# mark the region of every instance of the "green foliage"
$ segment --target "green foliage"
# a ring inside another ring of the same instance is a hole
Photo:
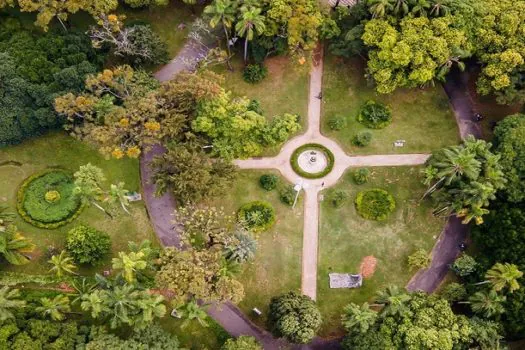
[[[463,254],[458,257],[450,267],[450,269],[460,277],[466,277],[470,275],[475,272],[478,265],[475,259],[471,256],[467,254]]]
[[[376,102],[372,101],[367,101],[361,108],[357,119],[359,122],[368,127],[374,129],[383,129],[391,123],[392,119],[392,113],[389,107],[381,103]]]
[[[271,299],[269,307],[268,324],[273,334],[279,337],[284,337],[292,343],[303,344],[310,342],[314,338],[322,323],[322,319],[321,314],[315,303],[312,299],[305,295],[298,294],[293,291]]]
[[[498,123],[494,131],[494,138],[495,150],[500,156],[500,164],[507,180],[507,184],[503,190],[508,200],[512,202],[520,202],[525,200],[525,144],[523,140],[525,137],[525,115],[521,114],[516,114],[507,117]]]
[[[6,227],[0,227],[0,255],[9,263],[15,265],[22,265],[28,263],[29,259],[25,254],[34,251],[35,245],[30,240],[26,238],[19,232],[17,226],[10,224]]]
[[[111,333],[108,333],[104,327],[92,327],[89,336],[89,340],[86,345],[86,350],[100,350],[113,349],[117,350],[136,349],[167,350],[176,350],[180,349],[178,340],[176,336],[166,331],[159,324],[153,324],[144,329],[134,329],[130,336],[126,339],[123,339],[118,336]]]
[[[505,309],[503,304],[507,297],[498,294],[495,290],[492,289],[488,291],[483,290],[475,293],[469,297],[469,303],[473,312],[487,318],[492,318],[497,317],[505,312]]]
[[[70,230],[67,234],[66,248],[75,261],[80,264],[88,264],[95,265],[101,261],[109,252],[111,247],[110,237],[107,233],[99,231],[91,227],[84,225],[80,225]]]
[[[272,227],[275,222],[275,210],[270,203],[262,201],[255,201],[243,205],[239,210],[238,214],[238,218],[239,222],[245,225],[249,229],[251,229],[257,232],[260,231],[265,231]]]
[[[373,311],[369,308],[369,304],[365,302],[361,306],[351,303],[344,308],[344,312],[342,316],[342,324],[346,331],[353,333],[365,333],[373,326],[376,321],[377,317],[377,313]]]
[[[419,249],[418,249],[408,257],[408,266],[412,269],[423,269],[427,268],[430,264],[431,263],[431,259],[430,255],[425,249],[421,248]]]
[[[34,275],[23,273],[14,272],[6,271],[2,271],[0,274],[0,285],[7,286],[14,286],[20,284],[32,283],[40,286],[50,284],[56,284],[62,281],[55,276],[45,275]]]
[[[481,224],[483,220],[482,216],[488,213],[487,207],[490,201],[495,199],[496,190],[503,189],[506,181],[499,160],[499,156],[491,152],[491,144],[481,140],[477,140],[470,136],[465,139],[463,144],[444,148],[434,153],[427,162],[427,166],[424,171],[425,175],[424,183],[429,186],[425,196],[431,194],[436,203],[434,214],[447,216],[454,214],[458,217],[463,218],[463,223],[468,223],[474,219],[477,224]]]
[[[38,227],[47,228],[55,228],[66,224],[72,221],[79,215],[82,208],[82,204],[74,192],[74,184],[72,178],[67,172],[54,170],[36,174],[26,179],[19,188],[18,195],[18,210],[21,216],[30,223]],[[52,201],[48,200],[49,192],[57,192],[59,196],[55,196]]]
[[[329,149],[322,145],[318,144],[310,143],[312,144],[305,144],[299,147],[293,152],[290,160],[292,168],[296,173],[302,177],[309,179],[314,179],[321,178],[325,176],[332,171],[334,165],[335,159],[333,153]],[[327,164],[326,168],[321,171],[317,173],[312,173],[304,171],[299,165],[298,160],[299,156],[306,150],[316,150],[323,153],[327,159]]]
[[[394,210],[396,205],[395,200],[387,191],[380,189],[373,189],[359,192],[356,198],[355,203],[357,211],[360,215],[366,219],[381,221],[385,220]]]
[[[345,128],[346,126],[346,120],[344,117],[338,116],[337,116],[330,118],[328,121],[328,125],[331,130],[335,131],[339,131]]]
[[[358,146],[359,147],[365,147],[369,145],[372,139],[372,133],[368,131],[362,131],[355,135],[352,141],[354,145]]]
[[[45,297],[41,298],[39,302],[41,304],[35,308],[35,312],[40,314],[46,318],[48,317],[52,320],[57,321],[61,321],[65,319],[65,314],[71,311],[69,299],[66,295],[57,295],[52,299]]]
[[[340,30],[339,34],[333,37],[330,41],[328,48],[331,53],[338,56],[349,57],[357,55],[363,55],[365,52],[365,47],[361,38],[364,31],[364,24],[361,23],[368,17],[367,2],[363,1],[359,1],[349,8],[338,6],[333,17],[337,24]]]
[[[509,339],[523,339],[525,336],[525,288],[521,288],[513,293],[509,293],[505,302],[504,303],[505,314],[502,317],[503,327]]]
[[[261,187],[267,191],[271,191],[274,190],[277,186],[279,182],[279,180],[278,176],[271,174],[264,174],[260,177],[259,182],[261,186]]]
[[[1,99],[0,104],[0,146],[17,143],[29,137],[38,135],[47,130],[58,127],[63,123],[63,119],[56,115],[53,109],[53,98],[57,95],[72,91],[78,91],[83,88],[85,75],[94,72],[101,67],[103,60],[103,53],[98,55],[91,46],[89,39],[82,32],[70,31],[54,31],[47,33],[41,33],[24,29],[16,19],[3,16],[0,19],[0,80],[4,83],[0,88]]]
[[[260,345],[254,337],[246,336],[240,336],[234,339],[228,339],[225,344],[221,348],[221,350],[263,350],[262,346]]]
[[[11,289],[7,286],[3,286],[0,290],[0,322],[3,322],[9,319],[13,319],[14,317],[13,311],[19,310],[26,306],[26,302],[20,299],[20,294],[18,289]]]
[[[452,282],[444,287],[439,294],[440,296],[451,303],[460,301],[464,300],[467,296],[467,291],[464,285],[461,284],[456,282]]]
[[[352,175],[354,182],[358,185],[364,184],[368,182],[370,177],[370,170],[367,168],[359,168],[352,173]]]
[[[282,203],[291,206],[293,205],[297,192],[295,191],[293,186],[289,185],[290,186],[285,186],[279,190],[279,198]]]
[[[166,44],[153,30],[150,25],[134,25],[128,28],[130,29],[128,38],[134,47],[136,52],[148,52],[148,56],[136,54],[125,56],[126,61],[133,66],[156,65],[167,63],[169,59],[169,57]]]
[[[67,256],[67,252],[63,250],[59,255],[53,255],[49,261],[48,259],[48,263],[52,265],[52,267],[49,272],[54,272],[58,278],[62,278],[65,274],[75,274],[74,270],[77,268],[73,261],[72,257]]]
[[[347,201],[349,197],[348,193],[345,191],[341,190],[337,190],[335,191],[331,191],[329,195],[329,199],[332,204],[335,208],[341,208]]]
[[[260,64],[249,64],[244,68],[243,73],[243,78],[246,82],[254,84],[259,82],[263,80],[267,76],[268,72],[267,68],[264,65]]]
[[[250,232],[242,228],[238,228],[234,234],[234,240],[226,244],[224,251],[224,255],[226,259],[230,261],[234,261],[241,264],[254,259],[257,248],[257,241]]]

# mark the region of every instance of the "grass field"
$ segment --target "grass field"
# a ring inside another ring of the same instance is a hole
[[[453,114],[449,106],[447,98],[440,84],[433,88],[419,89],[400,89],[389,95],[379,95],[368,85],[364,76],[364,62],[358,58],[346,61],[329,55],[325,58],[323,90],[322,121],[322,132],[327,136],[336,140],[348,153],[355,154],[426,153],[448,145],[459,143],[459,135]],[[356,118],[362,105],[369,100],[379,101],[386,104],[392,109],[393,117],[392,123],[384,129],[378,130],[369,130],[373,135],[371,145],[362,148],[352,145],[352,139],[357,133],[367,128],[356,120]],[[344,117],[346,121],[346,127],[340,131],[332,131],[328,126],[328,121],[335,116]],[[405,147],[394,148],[393,143],[397,140],[406,140]]]
[[[320,234],[319,241],[318,288],[317,300],[324,318],[322,336],[341,335],[340,318],[343,307],[350,302],[360,303],[370,300],[376,292],[390,284],[405,285],[414,273],[407,268],[407,257],[417,248],[431,249],[444,224],[443,220],[432,217],[430,202],[418,202],[425,189],[421,183],[420,167],[387,167],[383,168],[370,168],[372,175],[370,181],[363,185],[355,185],[351,176],[351,171],[347,172],[335,188],[347,191],[350,200],[341,208],[336,210],[327,200],[321,204]],[[355,210],[354,200],[359,191],[371,188],[380,188],[389,191],[396,199],[396,209],[385,222],[372,221],[361,218]],[[328,276],[329,272],[350,273],[359,273],[362,259],[371,255],[378,259],[375,273],[372,277],[364,280],[363,286],[357,289],[330,289]]]
[[[294,209],[281,203],[276,190],[269,192],[262,189],[259,185],[259,178],[262,174],[271,172],[251,171],[241,171],[234,185],[224,196],[208,203],[220,207],[224,207],[225,212],[235,213],[242,204],[256,200],[268,201],[276,210],[276,223],[269,231],[258,233],[258,248],[255,260],[245,265],[239,280],[243,283],[245,291],[245,298],[238,306],[257,323],[263,326],[266,318],[269,302],[271,297],[293,290],[299,291],[301,280],[301,257],[302,243],[303,211],[302,203],[300,200]],[[254,317],[252,310],[255,306],[264,313],[262,317]]]
[[[64,133],[54,132],[41,137],[26,141],[20,145],[0,149],[0,164],[10,161],[20,162],[20,165],[6,164],[0,166],[0,203],[7,203],[12,210],[16,211],[16,194],[19,185],[26,177],[50,167],[57,167],[73,172],[78,170],[79,166],[90,163],[103,169],[107,179],[107,185],[121,181],[125,182],[126,188],[131,191],[140,191],[140,183],[138,161],[129,159],[117,160],[106,160],[95,150]],[[127,250],[127,242],[131,240],[139,242],[145,239],[157,242],[156,237],[150,225],[143,202],[136,202],[131,205],[131,217],[121,211],[116,218],[112,220],[99,210],[93,207],[85,208],[79,218],[67,225],[53,230],[49,230],[37,228],[27,223],[17,216],[16,223],[21,231],[36,244],[37,248],[32,255],[33,261],[26,265],[16,267],[7,265],[2,265],[2,270],[23,272],[31,274],[39,274],[46,273],[49,268],[45,254],[47,246],[63,247],[65,243],[66,233],[73,227],[81,223],[85,223],[110,234],[112,242],[112,252]],[[111,257],[107,257],[100,266],[93,268],[85,268],[80,271],[89,274],[109,266]]]

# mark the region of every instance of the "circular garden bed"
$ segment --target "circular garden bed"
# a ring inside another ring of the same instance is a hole
[[[394,197],[386,191],[381,189],[370,189],[372,190],[363,191],[358,194],[355,201],[357,212],[364,218],[379,221],[385,220],[394,210],[396,205]]]
[[[267,202],[261,201],[255,201],[243,205],[239,210],[238,214],[238,218],[239,222],[243,223],[247,228],[252,230],[256,232],[268,230],[275,222],[275,211],[271,204]]]
[[[74,194],[74,184],[72,176],[67,172],[59,170],[53,170],[35,174],[24,180],[17,193],[17,210],[24,220],[35,226],[43,228],[52,229],[62,226],[74,220],[80,213],[83,207],[82,203],[79,197]]]
[[[335,161],[333,153],[329,149],[322,145],[318,144],[305,144],[294,151],[291,157],[291,166],[296,173],[302,177],[312,179],[322,178],[332,171]]]

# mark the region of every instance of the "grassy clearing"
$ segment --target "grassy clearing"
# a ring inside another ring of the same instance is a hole
[[[219,349],[230,336],[223,328],[212,319],[210,317],[206,321],[209,327],[203,327],[196,321],[189,322],[186,326],[182,326],[183,322],[168,315],[159,321],[163,328],[169,332],[175,334],[184,348],[194,350],[204,350]],[[169,306],[167,310],[171,310]]]
[[[364,77],[364,62],[358,58],[347,61],[328,55],[325,60],[323,91],[322,131],[325,135],[338,141],[345,150],[352,154],[380,154],[403,153],[417,153],[430,152],[436,149],[459,142],[459,136],[454,117],[443,89],[439,85],[433,88],[419,89],[401,89],[390,95],[379,95],[367,83]],[[373,134],[370,146],[361,148],[353,145],[352,140],[357,133],[368,129],[356,120],[360,107],[369,100],[374,100],[387,104],[393,111],[393,123],[381,130],[368,130]],[[346,127],[340,131],[332,131],[328,126],[328,121],[335,116],[345,117]],[[397,140],[407,140],[404,147],[394,148],[393,143]]]
[[[268,306],[271,297],[292,290],[299,290],[301,281],[301,263],[303,212],[302,204],[300,200],[294,210],[280,202],[277,190],[267,192],[259,186],[259,177],[265,173],[278,173],[266,171],[242,171],[230,191],[220,198],[206,204],[222,207],[227,212],[235,213],[244,203],[256,200],[268,201],[276,209],[276,223],[270,230],[258,234],[258,248],[255,260],[245,266],[239,278],[244,286],[246,296],[239,306],[248,315],[254,318],[255,323],[263,325],[267,314]],[[254,317],[252,310],[255,306],[263,312],[263,317]]]
[[[97,151],[67,135],[56,131],[41,137],[29,140],[20,145],[0,149],[0,164],[10,160],[21,163],[20,165],[8,164],[0,166],[0,203],[7,203],[12,210],[16,210],[16,195],[18,187],[25,178],[36,172],[51,168],[59,168],[74,172],[82,165],[90,163],[102,168],[107,178],[107,184],[123,181],[129,191],[140,191],[140,183],[138,161],[129,159],[117,160],[106,160]],[[110,234],[112,241],[112,252],[127,250],[127,241],[133,240],[138,242],[147,239],[156,242],[156,237],[150,225],[143,202],[136,202],[131,205],[131,217],[122,212],[115,219],[111,220],[99,210],[93,207],[86,208],[76,220],[69,224],[54,230],[39,229],[27,223],[17,216],[16,223],[21,231],[37,245],[37,249],[32,254],[33,261],[26,265],[17,267],[6,265],[2,267],[2,271],[14,271],[32,274],[39,274],[46,273],[49,268],[45,254],[47,246],[64,247],[66,234],[72,227],[81,223],[85,223]],[[100,266],[93,268],[83,268],[82,273],[91,274],[110,265],[111,257],[107,257]]]
[[[340,315],[343,307],[350,302],[360,303],[370,300],[376,292],[390,284],[405,285],[413,274],[407,267],[407,257],[417,248],[431,249],[444,224],[443,220],[432,217],[430,202],[418,202],[425,189],[421,182],[420,167],[387,167],[383,168],[371,168],[371,180],[366,184],[358,186],[353,183],[350,170],[334,189],[346,190],[349,195],[349,200],[342,208],[336,209],[327,200],[321,204],[320,236],[318,279],[318,302],[325,320],[322,332],[324,336],[341,334]],[[367,220],[360,217],[355,210],[354,201],[358,192],[369,188],[380,188],[389,191],[396,199],[396,209],[387,220],[380,222]],[[328,272],[358,273],[363,257],[373,255],[377,260],[376,272],[371,278],[365,279],[362,287],[357,289],[329,289]]]

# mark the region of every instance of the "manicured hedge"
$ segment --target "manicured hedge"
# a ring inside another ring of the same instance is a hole
[[[49,170],[32,175],[27,178],[20,186],[17,193],[17,211],[24,220],[37,227],[49,229],[54,229],[69,223],[76,219],[83,209],[83,204],[79,198],[73,193],[74,184],[70,174],[61,170]],[[50,202],[46,195],[53,191],[59,192],[59,197]]]
[[[292,168],[296,173],[302,177],[309,179],[314,179],[321,178],[325,176],[332,171],[335,161],[334,155],[329,149],[324,146],[317,144],[312,143],[310,144],[306,144],[296,149],[293,153],[290,160]],[[316,173],[308,173],[301,169],[298,163],[298,158],[300,154],[307,150],[315,150],[323,152],[326,156],[328,161],[327,167],[323,171]]]
[[[261,201],[256,201],[245,204],[239,209],[238,216],[239,221],[247,225],[248,228],[254,231],[264,231],[269,229],[275,222],[275,211],[271,204],[267,202]]]
[[[358,194],[355,201],[356,209],[361,216],[367,219],[379,221],[385,220],[393,211],[395,208],[395,199],[387,191],[380,189],[370,189],[372,190],[363,191]]]

